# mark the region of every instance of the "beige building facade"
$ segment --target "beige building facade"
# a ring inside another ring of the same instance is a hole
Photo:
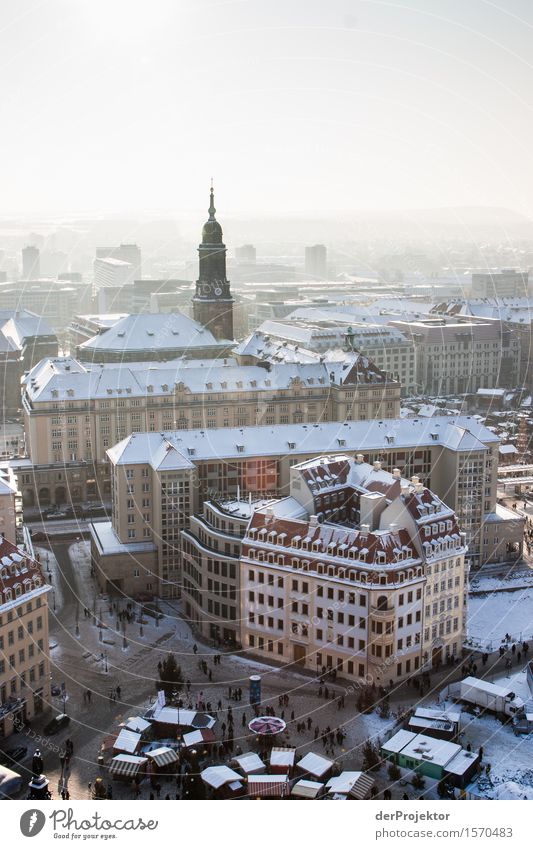
[[[498,438],[472,416],[359,422],[339,422],[248,428],[230,428],[134,434],[108,451],[112,489],[112,510],[110,522],[93,524],[93,560],[102,588],[116,589],[134,597],[145,595],[169,597],[179,596],[183,587],[181,533],[189,528],[193,515],[200,515],[205,501],[221,502],[242,495],[253,499],[288,495],[293,465],[338,451],[372,464],[380,460],[388,468],[399,468],[412,485],[426,485],[456,513],[468,545],[468,561],[473,570],[485,563],[512,563],[522,557],[524,518],[496,503]],[[138,569],[139,545],[143,546],[143,568]],[[122,559],[118,568],[117,545]]]
[[[255,511],[244,540],[241,561],[241,639],[244,649],[263,659],[302,666],[318,674],[333,671],[345,678],[386,686],[406,678],[420,670],[436,668],[448,659],[459,659],[466,630],[467,569],[465,565],[466,544],[453,511],[424,486],[403,480],[398,469],[388,474],[378,462],[372,465],[338,455],[294,467],[290,497]]]
[[[236,366],[234,361],[179,361],[161,364],[140,363],[114,367],[89,365],[70,358],[44,360],[25,377],[22,399],[27,450],[32,464],[23,474],[22,490],[25,506],[45,506],[79,501],[98,496],[106,502],[110,496],[110,482],[106,451],[130,433],[150,432],[155,433],[187,429],[246,428],[260,425],[389,419],[399,416],[400,386],[357,356],[347,355],[346,359],[337,363],[274,364],[267,368],[256,366]]]
[[[48,594],[51,588],[46,583],[39,564],[11,542],[3,538],[0,543],[0,738],[7,737],[26,720],[30,720],[45,710],[50,704],[50,677],[48,615]]]

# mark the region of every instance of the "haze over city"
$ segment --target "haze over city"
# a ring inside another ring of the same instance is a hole
[[[229,217],[243,213],[279,216],[291,212],[320,213],[475,206],[504,207],[530,216],[533,179],[528,165],[533,116],[529,96],[533,81],[530,54],[533,12],[527,0],[513,0],[501,8],[484,0],[465,3],[422,0],[395,4],[370,0],[284,0],[235,2],[158,0],[148,5],[138,0],[48,0],[4,0],[0,9],[0,56],[3,126],[2,214],[43,212],[142,213],[153,211],[198,215],[205,206],[198,190],[214,174]]]
[[[31,836],[57,847],[56,838],[125,838],[136,847],[152,830],[159,846],[196,839],[221,849],[246,841],[265,849],[280,837],[333,848],[355,819],[361,844],[437,839],[449,846],[527,845],[527,808],[506,803],[533,799],[533,175],[530,165],[533,8],[521,0],[210,0],[4,0],[0,4],[0,694],[0,799],[13,801],[1,823],[6,846]],[[261,801],[280,802],[266,826],[249,805],[212,807],[207,817],[176,801]],[[356,802],[327,816],[315,807],[280,806],[288,800]],[[481,810],[454,801],[499,801]],[[435,831],[418,825],[439,820],[447,826]]]

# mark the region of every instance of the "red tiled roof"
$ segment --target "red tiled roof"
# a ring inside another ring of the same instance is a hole
[[[15,545],[4,538],[0,542],[0,605],[16,599],[46,583],[39,563],[30,557]]]

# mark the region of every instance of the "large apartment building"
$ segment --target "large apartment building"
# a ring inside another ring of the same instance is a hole
[[[336,670],[343,677],[386,685],[403,679],[421,669],[433,668],[450,657],[459,658],[466,629],[467,570],[465,566],[466,545],[454,512],[424,485],[403,480],[398,469],[386,473],[379,462],[369,465],[361,459],[335,456],[297,465],[292,469],[290,496],[254,511],[242,544],[240,591],[241,607],[241,642],[244,648],[263,659],[298,664],[316,672]]]
[[[266,321],[235,350],[242,351],[241,358],[249,357],[249,363],[259,358],[270,359],[282,358],[284,351],[294,351],[306,354],[327,355],[333,348],[355,351],[368,358],[379,368],[401,382],[403,396],[413,394],[416,390],[416,374],[415,349],[413,341],[396,328],[381,324],[357,322],[353,314],[336,312],[330,320],[304,320]]]
[[[251,498],[243,499],[238,496],[234,498],[209,499],[201,505],[199,511],[190,516],[190,527],[181,533],[183,598],[185,617],[194,629],[206,638],[229,645],[241,644],[241,624],[240,559],[243,539],[253,512],[271,501]]]
[[[414,343],[416,354],[416,380],[418,392],[429,395],[453,395],[477,392],[478,388],[512,387],[517,386],[520,378],[520,336],[499,321],[484,321],[480,319],[458,319],[443,317],[432,317],[413,321],[391,321],[390,324],[397,328]]]
[[[529,296],[529,272],[512,269],[494,269],[489,271],[477,272],[472,272],[471,291],[471,298],[491,298],[518,297],[523,298]]]
[[[48,619],[48,594],[51,588],[46,582],[38,563],[21,548],[1,536],[0,543],[0,739],[8,736],[20,723],[33,718],[44,710],[50,702],[50,677]]]
[[[355,354],[347,354],[334,362],[291,363],[273,363],[266,366],[236,366],[235,360],[177,360],[165,363],[89,364],[67,357],[43,360],[23,380],[22,400],[27,446],[31,467],[24,470],[23,495],[27,506],[65,503],[67,496],[74,502],[99,495],[105,500],[109,499],[110,487],[106,450],[132,433],[227,428],[344,420],[392,419],[400,414],[400,384],[389,379],[367,359]]]
[[[340,451],[350,457],[360,456],[367,463],[381,461],[389,468],[399,468],[403,477],[428,487],[456,513],[469,547],[468,561],[473,569],[487,562],[511,562],[521,559],[524,527],[523,517],[497,503],[497,467],[499,438],[472,416],[340,422],[238,428],[204,429],[133,434],[108,451],[112,488],[112,513],[110,522],[95,522],[92,527],[92,557],[102,590],[116,590],[135,597],[145,594],[172,596],[181,594],[181,531],[190,527],[191,516],[201,514],[204,501],[235,498],[239,492],[256,498],[288,495],[292,465]]]

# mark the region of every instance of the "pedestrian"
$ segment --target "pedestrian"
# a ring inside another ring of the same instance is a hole
[[[479,752],[478,750],[480,762],[482,761],[483,757],[483,755],[484,751],[483,746],[479,746]]]
[[[198,651],[198,648],[196,642],[193,646],[193,653],[196,655]]]
[[[116,695],[119,700],[121,697],[121,689],[120,685],[117,685],[116,690]]]
[[[91,699],[92,695],[91,691],[88,688],[87,693],[87,700],[89,704],[91,703]]]

